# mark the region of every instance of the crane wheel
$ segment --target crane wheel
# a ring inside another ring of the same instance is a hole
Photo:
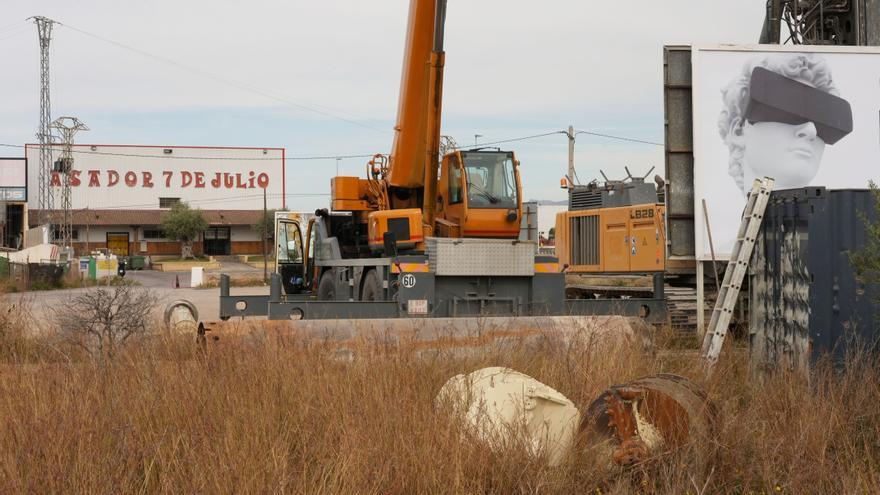
[[[335,281],[335,273],[331,270],[327,270],[321,277],[318,286],[317,299],[321,301],[332,301],[336,299],[335,294],[336,290]]]
[[[361,294],[361,300],[367,302],[379,301],[383,299],[382,294],[382,283],[377,270],[373,269],[368,271],[364,278],[363,288]]]

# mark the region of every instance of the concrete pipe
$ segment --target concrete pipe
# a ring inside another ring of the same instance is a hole
[[[447,353],[453,356],[469,356],[489,349],[535,347],[584,345],[594,352],[607,353],[651,349],[651,328],[640,319],[615,316],[561,316],[557,317],[505,317],[394,319],[315,320],[240,320],[200,322],[200,332],[209,346],[252,341],[276,344],[314,342],[351,354],[385,352],[392,350],[412,350],[428,354]]]
[[[164,312],[164,321],[166,328],[170,331],[183,334],[188,333],[196,335],[198,327],[198,310],[192,302],[185,300],[176,300],[168,304]]]

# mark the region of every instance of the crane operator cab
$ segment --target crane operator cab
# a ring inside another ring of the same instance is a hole
[[[288,212],[277,212],[275,219],[275,232],[274,236],[275,244],[275,272],[281,274],[284,287],[286,293],[295,293],[304,289],[306,284],[305,275],[303,241],[299,218],[289,218]]]
[[[518,238],[519,233],[519,223],[521,208],[521,190],[518,163],[512,152],[498,151],[472,150],[449,153],[443,159],[437,191],[437,235],[444,237]]]

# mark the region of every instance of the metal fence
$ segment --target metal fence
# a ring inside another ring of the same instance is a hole
[[[23,263],[11,262],[6,258],[0,257],[0,281],[23,290],[27,290],[60,286],[65,270],[65,264],[51,263]]]

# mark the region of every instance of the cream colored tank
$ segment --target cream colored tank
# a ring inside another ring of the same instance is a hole
[[[467,422],[479,438],[486,442],[494,449],[501,449],[512,440],[518,432],[523,435],[533,455],[546,455],[550,465],[560,465],[573,444],[580,420],[580,413],[571,401],[559,392],[531,377],[508,368],[490,367],[469,373],[454,376],[442,387],[437,397],[438,406],[451,405]]]

